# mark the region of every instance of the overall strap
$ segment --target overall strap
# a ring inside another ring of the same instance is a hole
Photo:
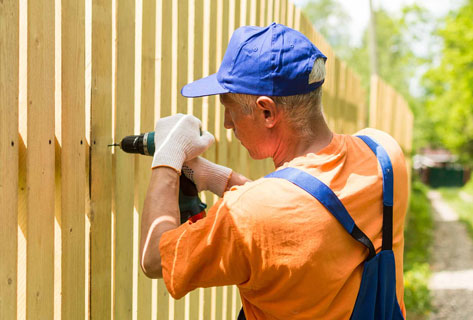
[[[374,247],[370,240],[358,227],[344,206],[339,199],[329,187],[315,177],[299,169],[289,167],[271,173],[266,176],[266,178],[282,178],[287,180],[298,186],[310,194],[320,202],[340,223],[349,234],[356,240],[360,242],[369,249],[369,255],[367,261],[376,255]]]
[[[381,167],[383,176],[383,218],[382,241],[382,250],[392,250],[393,219],[393,170],[391,161],[385,149],[378,143],[368,136],[362,135],[357,136],[366,143],[376,156]]]

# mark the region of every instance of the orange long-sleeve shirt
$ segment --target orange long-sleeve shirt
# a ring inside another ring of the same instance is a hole
[[[321,204],[305,191],[285,180],[263,178],[231,189],[209,211],[206,218],[192,224],[187,223],[174,230],[164,233],[160,242],[160,249],[165,283],[172,297],[180,298],[195,288],[236,284],[238,286],[247,319],[349,319],[358,293],[364,261],[368,254],[368,250],[348,234],[334,217]],[[381,248],[382,232],[382,175],[375,155],[363,141],[353,136],[336,134],[329,145],[319,152],[296,158],[280,167],[297,167],[315,176],[331,188],[340,199],[356,223],[372,241],[378,253]],[[393,249],[396,261],[397,299],[405,316],[403,294],[403,229],[408,196],[408,177],[404,158],[400,148],[393,138],[378,130],[366,129],[359,132],[373,138],[387,150],[393,166],[394,176],[394,194]]]

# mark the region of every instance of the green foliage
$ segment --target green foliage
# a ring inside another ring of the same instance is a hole
[[[414,114],[415,119],[414,132],[414,150],[426,145],[438,145],[440,140],[433,128],[432,122],[426,113],[422,96],[414,97],[411,93],[412,79],[419,76],[419,68],[432,60],[436,43],[431,44],[425,39],[430,39],[433,27],[431,21],[434,20],[426,9],[417,5],[410,5],[404,7],[399,14],[395,15],[381,8],[375,11],[376,23],[376,35],[379,75],[405,97]],[[369,30],[365,29],[361,43],[356,46],[351,45],[348,36],[348,14],[341,5],[339,0],[311,0],[304,7],[304,13],[308,15],[317,30],[325,36],[339,57],[347,61],[349,65],[360,75],[363,85],[369,94],[370,76]],[[419,44],[424,49],[419,50]],[[424,51],[419,55],[419,51]]]
[[[463,189],[464,189],[464,191],[472,196],[473,196],[473,176],[466,184]]]
[[[348,27],[350,19],[349,15],[337,0],[318,0],[316,1],[310,1],[305,4],[303,8],[304,13],[307,15],[317,31],[321,33],[342,58],[346,58],[345,54],[350,50],[348,44],[350,39],[349,34]]]
[[[415,66],[419,64],[420,60],[414,55],[409,41],[412,36],[409,36],[409,27],[407,15],[411,14],[411,9],[406,8],[404,13],[400,17],[396,17],[381,8],[375,12],[376,20],[376,37],[378,57],[378,63],[379,75],[386,81],[404,95],[409,95],[409,81],[414,75]],[[364,34],[361,46],[353,49],[350,59],[348,61],[351,66],[361,75],[363,82],[368,83],[370,78],[369,34],[367,29]],[[417,6],[415,10],[421,10]]]
[[[429,313],[432,308],[430,292],[428,288],[428,280],[430,276],[430,269],[429,265],[430,253],[430,247],[432,240],[433,217],[432,217],[430,203],[427,197],[427,187],[417,180],[413,181],[405,232],[404,270],[405,300],[406,309],[418,315],[425,315]]]
[[[466,163],[473,163],[473,42],[473,0],[469,0],[456,12],[450,14],[446,19],[445,26],[438,33],[444,44],[442,52],[442,58],[440,64],[427,72],[424,79],[428,97],[427,106],[428,112],[434,123],[436,132],[444,145],[459,155],[461,160]]]
[[[404,296],[406,308],[409,312],[419,315],[426,315],[430,312],[432,308],[430,291],[428,287],[428,280],[431,275],[430,267],[428,263],[419,263],[413,265],[411,269],[405,271],[404,276],[404,280],[405,292]]]

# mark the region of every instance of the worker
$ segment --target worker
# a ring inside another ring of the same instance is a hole
[[[231,130],[254,159],[272,158],[276,170],[268,176],[252,181],[228,168],[199,157],[213,142],[213,135],[201,131],[201,121],[191,115],[179,114],[157,120],[155,131],[156,152],[153,159],[150,184],[145,199],[141,223],[140,260],[142,269],[149,278],[163,278],[169,293],[177,300],[198,287],[237,285],[243,306],[238,319],[368,319],[404,319],[406,314],[403,297],[403,228],[408,196],[408,177],[403,153],[395,140],[385,132],[366,128],[353,136],[331,132],[322,109],[322,85],[325,79],[325,55],[301,33],[281,24],[273,23],[266,27],[243,26],[233,33],[221,65],[217,73],[190,83],[182,88],[181,95],[189,97],[217,95],[225,108],[224,127]],[[194,181],[199,191],[210,190],[220,197],[201,220],[180,225],[178,203],[179,175],[183,173]]]

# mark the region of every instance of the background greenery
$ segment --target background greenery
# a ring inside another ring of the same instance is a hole
[[[461,162],[473,165],[473,49],[473,0],[464,0],[457,10],[447,13],[441,18],[434,18],[428,9],[415,4],[405,6],[397,13],[389,12],[382,8],[375,8],[376,26],[376,37],[380,76],[402,94],[408,102],[415,116],[414,151],[424,147],[445,147],[460,157]],[[338,56],[347,61],[350,66],[361,76],[364,86],[369,90],[370,67],[369,63],[368,28],[364,32],[361,44],[352,46],[349,40],[350,17],[338,0],[313,0],[305,3],[303,10],[309,17],[315,26],[327,39],[334,48]],[[417,86],[414,80],[420,81]]]
[[[427,197],[428,188],[420,182],[418,178],[415,178],[412,184],[412,188],[408,212],[406,217],[405,236],[404,269],[404,280],[405,292],[404,296],[406,308],[409,312],[408,318],[414,317],[419,318],[427,315],[432,309],[430,292],[428,288],[428,281],[431,274],[429,264],[433,231],[433,218],[430,203]]]

